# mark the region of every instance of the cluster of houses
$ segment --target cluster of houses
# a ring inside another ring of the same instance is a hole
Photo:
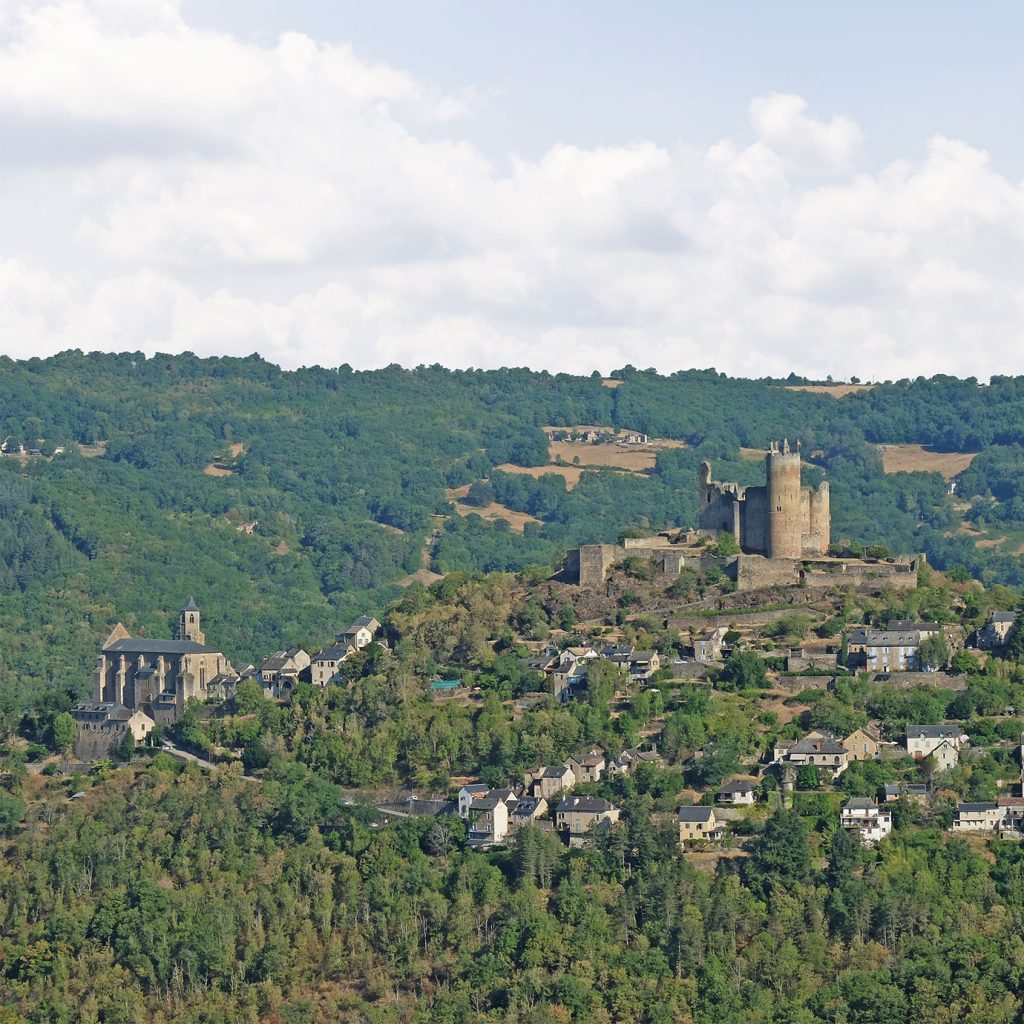
[[[549,441],[571,441],[589,444],[612,443],[622,445],[644,445],[649,443],[649,436],[645,433],[627,430],[616,433],[608,430],[549,427],[544,431]]]
[[[631,645],[620,642],[594,646],[572,646],[561,650],[553,645],[545,648],[540,654],[526,659],[526,666],[544,675],[550,681],[550,692],[562,703],[581,697],[586,688],[589,669],[595,662],[602,661],[622,667],[627,673],[631,684],[646,684],[662,666],[661,654],[653,650],[637,650]]]
[[[526,825],[544,825],[550,821],[549,810],[554,805],[554,829],[572,847],[582,846],[591,837],[612,826],[619,820],[620,809],[606,799],[569,793],[574,787],[619,775],[627,775],[644,763],[661,764],[661,759],[657,752],[630,748],[611,758],[597,749],[571,758],[561,764],[544,766],[527,775],[520,793],[510,789],[492,789],[483,784],[467,784],[460,789],[457,800],[458,814],[469,823],[468,842],[472,848],[484,849],[503,844],[513,832]]]

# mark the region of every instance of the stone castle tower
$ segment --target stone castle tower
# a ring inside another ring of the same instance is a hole
[[[205,646],[205,636],[200,627],[201,612],[193,597],[190,594],[180,613],[178,630],[176,640],[189,640]]]
[[[699,528],[715,533],[732,532],[744,553],[760,554],[770,558],[796,559],[826,554],[830,541],[830,512],[829,485],[825,481],[816,488],[801,486],[801,459],[799,451],[792,451],[787,441],[771,443],[765,457],[766,484],[762,487],[744,487],[737,484],[713,481],[710,462],[702,462],[698,474]]]

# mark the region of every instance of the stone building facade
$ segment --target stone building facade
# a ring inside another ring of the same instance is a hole
[[[105,642],[93,674],[93,702],[119,704],[130,710],[141,709],[159,724],[172,724],[182,715],[187,700],[229,695],[237,675],[224,654],[206,645],[201,626],[201,612],[191,596],[181,610],[177,635],[171,640],[132,638],[121,623],[117,624]]]
[[[766,482],[765,486],[744,486],[712,480],[712,465],[706,461],[701,463],[698,477],[700,530],[716,534],[731,532],[744,553],[761,555],[774,559],[795,559],[826,554],[830,541],[830,499],[828,482],[823,482],[816,488],[801,485],[801,460],[799,451],[791,451],[787,440],[780,445],[773,441],[765,456]]]
[[[74,754],[79,760],[90,761],[114,755],[121,749],[126,734],[131,733],[135,745],[142,743],[156,725],[151,717],[140,709],[130,710],[120,703],[98,702],[79,702],[73,709],[71,713],[76,722],[76,735],[74,743]]]

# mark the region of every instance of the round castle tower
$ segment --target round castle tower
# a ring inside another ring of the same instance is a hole
[[[784,441],[781,451],[776,441],[772,443],[766,456],[767,502],[768,506],[768,536],[767,555],[771,558],[799,559],[802,555],[801,484],[800,474],[801,464],[799,452],[791,452],[788,441]]]

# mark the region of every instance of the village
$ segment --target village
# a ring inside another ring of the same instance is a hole
[[[562,706],[586,700],[595,677],[613,681],[612,715],[630,714],[642,703],[655,709],[637,744],[614,750],[589,747],[560,762],[539,765],[502,787],[464,779],[447,794],[379,801],[379,828],[400,817],[456,815],[466,822],[468,846],[484,850],[503,846],[526,824],[555,832],[570,846],[581,846],[615,825],[621,813],[608,786],[613,780],[666,767],[659,745],[669,694],[696,687],[722,701],[738,688],[756,691],[768,747],[739,759],[739,769],[710,784],[688,787],[675,811],[681,850],[741,846],[745,819],[814,790],[841,798],[844,774],[858,761],[896,766],[898,780],[879,785],[870,797],[858,792],[836,806],[834,822],[870,846],[892,831],[894,805],[910,803],[926,813],[940,794],[949,804],[943,781],[965,759],[977,758],[987,746],[1024,755],[1024,742],[1014,708],[1001,709],[1014,738],[1005,729],[979,746],[956,721],[869,721],[842,733],[827,728],[800,728],[815,700],[856,678],[899,691],[920,686],[965,691],[965,671],[1003,649],[1017,619],[1013,611],[993,610],[981,627],[968,630],[962,623],[879,618],[878,608],[916,586],[926,567],[915,558],[912,572],[876,575],[869,568],[910,565],[910,561],[841,560],[847,571],[832,574],[830,587],[809,587],[797,577],[808,560],[828,558],[827,489],[815,521],[786,443],[767,452],[769,490],[778,462],[789,475],[782,483],[787,498],[710,482],[710,470],[702,468],[702,534],[687,540],[706,579],[723,579],[702,563],[739,537],[739,558],[760,559],[770,584],[745,593],[726,584],[681,602],[660,623],[657,644],[637,646],[657,594],[697,575],[692,555],[667,557],[664,537],[630,545],[602,560],[599,580],[552,583],[575,595],[581,608],[628,585],[655,595],[615,625],[606,617],[551,632],[543,642],[520,637],[521,665],[540,682],[537,690],[508,703],[517,715],[550,701]],[[75,754],[82,762],[127,753],[179,722],[190,705],[202,705],[207,715],[222,715],[245,680],[257,686],[264,699],[286,705],[300,685],[320,689],[348,685],[347,668],[355,656],[386,659],[399,637],[372,616],[361,616],[318,653],[284,649],[238,669],[205,638],[199,605],[190,597],[181,609],[175,639],[134,638],[118,623],[105,641],[93,677],[93,699],[75,706]],[[1019,839],[1024,835],[1024,768],[1000,780],[993,800],[959,800],[949,830]],[[483,697],[457,664],[448,673],[423,681],[422,700],[476,705]],[[762,509],[785,509],[787,499],[796,511],[789,521]],[[686,749],[686,764],[699,763],[706,750]]]

